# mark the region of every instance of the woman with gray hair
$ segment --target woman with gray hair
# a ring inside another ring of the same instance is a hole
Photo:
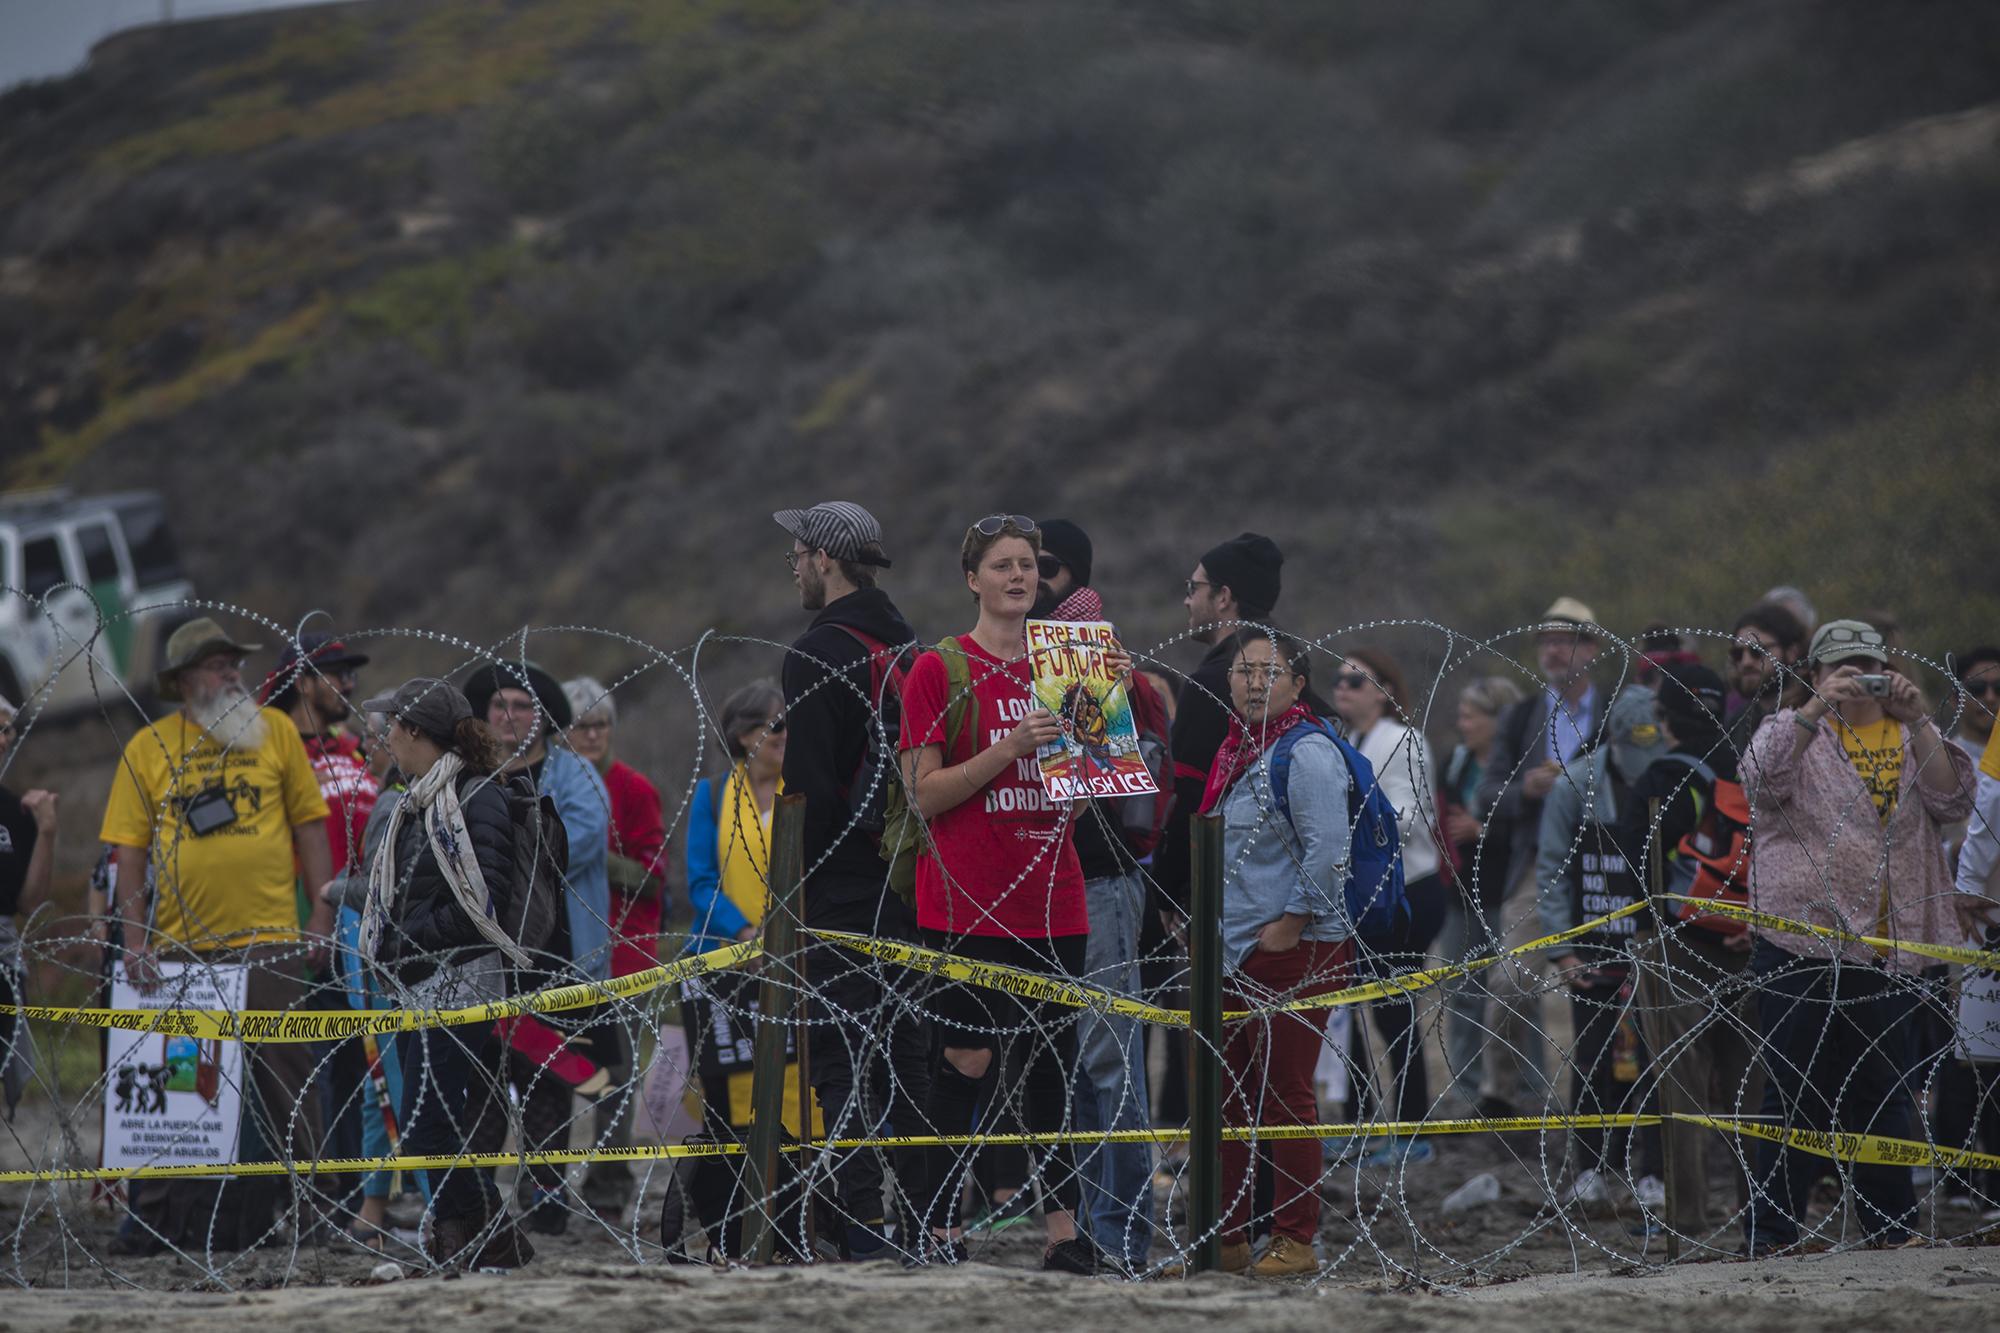
[[[613,736],[617,721],[616,702],[608,689],[596,678],[585,676],[566,681],[562,687],[575,715],[567,734],[570,748],[596,768],[607,787],[610,803],[608,870],[611,890],[612,976],[621,977],[659,966],[658,947],[664,902],[666,833],[660,795],[654,784],[635,768],[613,757]]]
[[[1448,962],[1463,962],[1497,951],[1501,934],[1499,912],[1506,889],[1511,842],[1505,824],[1489,824],[1478,792],[1492,758],[1501,718],[1524,693],[1506,676],[1492,675],[1476,678],[1459,693],[1455,723],[1461,739],[1441,773],[1438,797],[1442,822],[1443,876],[1447,882],[1445,918],[1437,940],[1437,952]],[[1445,1004],[1444,1041],[1448,1084],[1469,1111],[1477,1111],[1481,1053],[1488,1034],[1484,1026],[1486,993],[1476,976],[1456,978],[1439,986]]]

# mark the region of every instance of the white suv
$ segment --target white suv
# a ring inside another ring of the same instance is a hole
[[[159,496],[148,491],[76,497],[63,489],[0,496],[0,692],[19,706],[34,698],[45,716],[105,706],[116,708],[127,691],[151,699],[162,648],[173,627],[194,613],[178,605],[194,594],[183,576]]]

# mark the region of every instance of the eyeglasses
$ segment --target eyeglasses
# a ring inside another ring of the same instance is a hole
[[[972,525],[973,529],[984,536],[991,537],[999,535],[1010,526],[1023,535],[1035,534],[1039,529],[1031,518],[1020,515],[994,514],[981,519]]]
[[[1188,579],[1185,584],[1187,597],[1192,597],[1197,588],[1215,586],[1212,582],[1204,580]]]
[[[511,701],[496,697],[489,701],[488,714],[497,713],[518,716],[534,716],[538,710],[538,702],[530,700]]]
[[[234,655],[216,655],[197,663],[193,669],[198,671],[217,674],[232,673],[240,673],[246,661],[246,657]]]
[[[1230,667],[1230,674],[1246,681],[1275,680],[1280,674],[1289,675],[1296,674],[1283,664],[1267,663],[1242,663]]]
[[[1334,685],[1353,689],[1359,689],[1373,682],[1366,674],[1358,672],[1349,672],[1340,674],[1334,677]]]
[[[607,720],[595,720],[575,722],[570,729],[573,733],[595,734],[600,733],[608,733],[612,724]]]
[[[811,555],[813,551],[794,548],[785,552],[784,559],[787,569],[795,572],[797,561],[802,558]]]
[[[759,722],[750,722],[745,725],[740,734],[746,738],[753,738],[760,733],[772,736],[780,736],[786,733],[788,724],[784,718],[778,717]]]
[[[1057,557],[1047,554],[1042,554],[1038,561],[1038,571],[1041,578],[1047,580],[1051,580],[1058,576],[1064,567],[1064,563]]]

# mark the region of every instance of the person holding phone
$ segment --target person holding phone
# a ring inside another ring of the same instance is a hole
[[[1883,940],[1958,943],[1992,913],[1982,899],[1954,893],[1941,828],[1972,813],[1974,776],[1970,757],[1941,737],[1920,689],[1908,675],[1890,671],[1885,637],[1865,622],[1837,619],[1818,628],[1807,654],[1812,696],[1798,709],[1780,709],[1757,733],[1742,765],[1756,839],[1749,886],[1751,908],[1774,916]],[[1914,1063],[1923,956],[1887,945],[1820,938],[1757,924],[1750,969],[1758,990],[1758,1023],[1766,1083],[1763,1114],[1777,1124],[1820,1131],[1854,1131],[1895,1138],[1917,1138],[1908,1070]],[[1798,1244],[1811,1190],[1826,1162],[1791,1147],[1765,1143],[1758,1147],[1750,1207],[1745,1213],[1746,1253],[1767,1253]],[[1872,1241],[1893,1246],[1910,1242],[1917,1205],[1908,1168],[1858,1163],[1853,1169],[1857,1222]]]

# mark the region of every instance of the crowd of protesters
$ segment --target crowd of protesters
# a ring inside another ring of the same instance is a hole
[[[1190,635],[1206,652],[1176,680],[1107,655],[1160,759],[1158,796],[1053,801],[1035,756],[1074,723],[1035,698],[1024,623],[1108,620],[1089,536],[1076,522],[995,513],[967,526],[959,564],[974,623],[931,645],[878,585],[892,564],[878,520],[859,504],[837,500],[775,514],[807,627],[767,678],[740,683],[709,717],[724,763],[693,785],[681,856],[672,858],[659,787],[615,755],[615,693],[589,676],[564,683],[528,660],[489,662],[456,681],[418,678],[355,704],[365,656],[325,633],[300,636],[252,692],[242,674],[258,648],[202,617],[173,632],[157,684],[170,711],[126,744],[102,818],[109,945],[132,984],[157,988],[177,964],[247,964],[249,1010],[313,1009],[322,977],[354,1008],[459,1009],[550,983],[621,978],[658,966],[681,871],[692,955],[759,938],[768,911],[774,813],[782,797],[802,798],[807,1057],[814,1132],[834,1139],[1145,1128],[1166,1108],[1138,1020],[885,966],[811,932],[853,932],[1139,997],[1145,960],[1219,948],[1227,998],[1225,1121],[1249,1129],[1320,1122],[1313,1072],[1330,1048],[1351,1077],[1346,1115],[1373,1121],[1666,1112],[1665,1126],[1568,1134],[1560,1207],[1610,1207],[1625,1190],[1650,1220],[1714,1240],[1707,1156],[1731,1143],[1743,1251],[1759,1255],[1806,1245],[1827,1159],[1672,1121],[1673,1113],[1758,1116],[1795,1127],[2000,1148],[1993,1076],[1947,1020],[1951,972],[1901,944],[1985,942],[2000,874],[2000,649],[1957,657],[1950,698],[1927,699],[1883,615],[1822,623],[1798,589],[1777,588],[1735,620],[1722,676],[1670,628],[1647,630],[1631,658],[1575,597],[1555,599],[1534,630],[1536,681],[1491,663],[1454,698],[1455,747],[1438,762],[1404,664],[1378,644],[1317,645],[1275,627],[1284,555],[1250,532],[1202,552],[1184,585]],[[631,1143],[648,1028],[609,997],[585,1008],[339,1042],[246,1046],[244,1158],[440,1155],[565,1147],[581,1101],[598,1147]],[[402,1218],[439,1266],[515,1269],[578,1214],[617,1218],[634,1192],[624,1164],[597,1161],[576,1182],[552,1165],[521,1171],[512,1206],[477,1166],[415,1172],[403,1198],[386,1172],[225,1197],[210,1181],[135,1189],[121,1253],[213,1242],[225,1210],[239,1236],[330,1227],[381,1250]],[[1082,1275],[1145,1272],[1164,1228],[1148,1144],[1058,1144],[1007,1158],[1005,1191],[1039,1193],[1046,1269]],[[947,1265],[968,1261],[965,1196],[977,1154],[901,1143],[829,1156],[840,1256]],[[1223,1268],[1276,1278],[1318,1272],[1322,1145],[1283,1136],[1225,1142]],[[709,1134],[745,1127],[752,989],[746,973],[690,981],[680,1002]],[[59,819],[55,793],[0,791],[0,1005],[21,995],[20,920],[47,900]],[[1877,1244],[1910,1242],[1919,1206],[1909,1168],[1849,1167],[1858,1225]],[[1349,895],[1368,798],[1393,812],[1397,910],[1364,920]],[[1500,963],[1348,1013],[1276,1007],[1350,984],[1507,951]],[[1218,937],[1189,941],[1192,820],[1219,818],[1225,873]],[[1416,1165],[1434,1154],[1421,1132],[1369,1144],[1368,1166]],[[9,1113],[30,1065],[12,1013],[0,1010]],[[925,826],[907,886],[898,885],[889,834],[899,813]],[[1843,934],[1836,939],[1744,919],[1737,907]],[[0,712],[0,761],[16,737],[9,703]]]

